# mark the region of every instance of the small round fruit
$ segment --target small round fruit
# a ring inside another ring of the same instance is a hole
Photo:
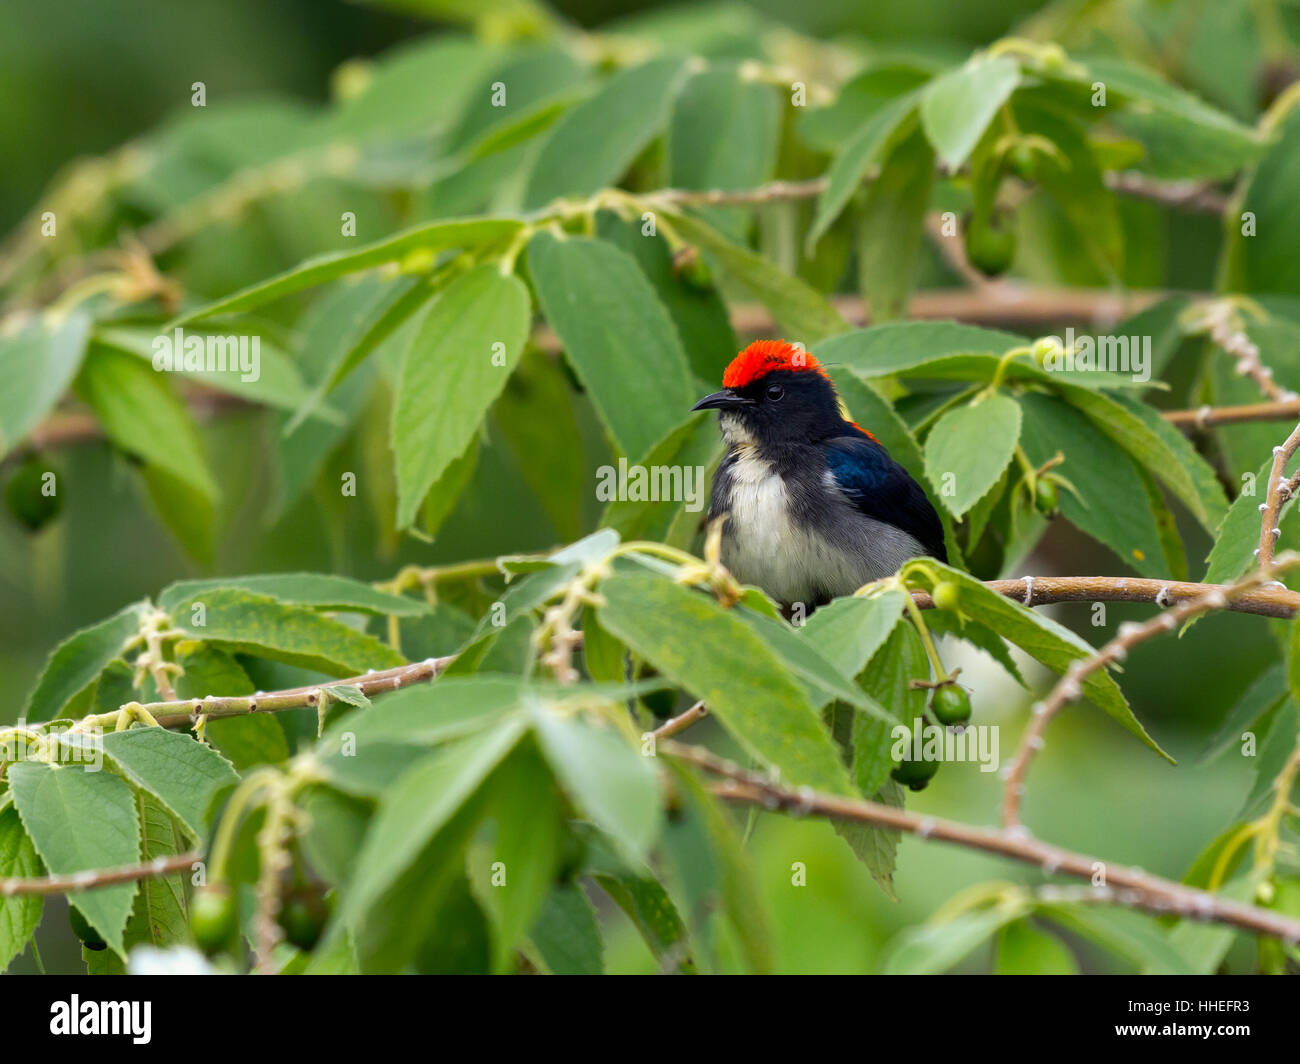
[[[953,683],[949,683],[935,689],[932,696],[931,709],[936,719],[943,725],[958,725],[968,723],[972,712],[969,696],[963,688]]]
[[[1001,275],[1011,266],[1016,251],[1016,234],[1011,218],[999,217],[996,213],[988,217],[974,216],[966,227],[965,238],[965,248],[968,259],[974,267],[987,276],[993,277]]]
[[[57,482],[47,476],[51,471],[47,462],[34,454],[21,464],[11,475],[5,487],[5,504],[10,513],[24,526],[32,532],[38,531],[57,516],[61,509],[62,498],[57,492]]]
[[[892,770],[891,775],[894,780],[914,791],[919,791],[925,788],[938,770],[940,762],[936,760],[917,760],[905,759]]]
[[[285,935],[286,940],[300,950],[309,951],[313,949],[320,938],[329,914],[324,901],[318,896],[295,895],[286,899],[280,910],[278,922]]]
[[[1033,182],[1038,174],[1038,157],[1034,149],[1023,143],[1013,148],[1007,157],[1007,165],[1011,172],[1017,177],[1026,182]]]
[[[959,608],[959,591],[957,585],[950,581],[942,581],[935,585],[932,594],[932,599],[935,607],[942,610],[955,611]]]
[[[196,943],[204,953],[213,954],[224,948],[233,937],[237,926],[236,900],[228,889],[219,887],[207,887],[201,889],[195,894],[191,905],[190,916],[191,930]]]
[[[89,923],[75,906],[69,906],[69,918],[72,929],[78,938],[87,949],[94,951],[101,951],[107,948],[107,944],[100,934]]]
[[[1054,514],[1057,509],[1059,501],[1058,489],[1053,481],[1040,477],[1037,483],[1035,491],[1035,506],[1042,515],[1049,516]]]

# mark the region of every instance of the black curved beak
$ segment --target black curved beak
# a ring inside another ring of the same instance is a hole
[[[707,396],[697,402],[690,410],[695,411],[707,409],[725,409],[740,406],[753,404],[753,400],[729,390],[723,390]]]

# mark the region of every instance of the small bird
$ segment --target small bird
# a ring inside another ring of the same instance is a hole
[[[743,349],[725,370],[722,390],[702,398],[692,409],[718,409],[720,429],[728,449],[714,480],[708,518],[728,515],[722,529],[722,561],[738,580],[760,587],[790,611],[801,603],[806,612],[894,572],[910,558],[926,554],[947,562],[942,524],[921,486],[894,460],[872,434],[845,417],[832,381],[812,354],[784,340],[760,340]]]

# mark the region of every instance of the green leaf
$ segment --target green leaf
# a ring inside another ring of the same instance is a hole
[[[668,182],[672,187],[690,189],[745,189],[759,186],[772,178],[780,139],[782,103],[775,86],[746,78],[738,69],[728,66],[707,68],[687,80],[675,102],[666,141]],[[744,208],[706,208],[704,213],[721,230],[740,240],[744,237],[748,219]]]
[[[69,702],[91,685],[111,662],[122,655],[125,643],[138,632],[144,603],[133,603],[107,619],[75,633],[59,645],[51,655],[21,714],[28,721],[45,721],[59,717]]]
[[[538,740],[560,783],[582,814],[619,844],[620,851],[633,860],[643,860],[659,831],[661,820],[658,780],[652,762],[610,726],[601,726],[561,714],[544,705],[535,705],[531,717]]]
[[[560,240],[548,232],[540,232],[529,241],[528,265],[542,310],[564,345],[566,356],[583,383],[617,447],[632,461],[640,460],[665,434],[688,418],[694,397],[684,352],[672,320],[632,257],[607,242],[587,239]],[[653,404],[644,400],[653,393]]]
[[[550,892],[560,855],[560,837],[563,820],[560,801],[553,775],[531,744],[518,749],[503,767],[488,815],[495,819],[496,829],[492,842],[470,856],[470,884],[493,925],[494,971],[510,970],[515,950],[528,931]]]
[[[951,322],[902,322],[883,324],[849,332],[819,344],[814,353],[824,362],[843,365],[860,375],[870,377],[888,376],[951,356],[972,353],[1000,356],[1012,348],[1027,344],[1025,338],[1014,334]]]
[[[1153,72],[1116,57],[1099,57],[1088,60],[1088,82],[1103,81],[1108,92],[1119,98],[1108,100],[1117,127],[1143,141],[1148,149],[1142,168],[1158,178],[1228,178],[1260,157],[1266,145],[1258,133]]]
[[[1007,395],[996,393],[976,401],[947,411],[932,428],[926,441],[925,452],[927,477],[942,501],[954,516],[960,517],[996,484],[1012,458],[1019,440],[1021,425],[1020,406]]]
[[[179,603],[195,599],[212,590],[222,588],[242,589],[261,596],[268,596],[290,604],[324,610],[364,613],[377,616],[415,617],[429,613],[429,606],[420,600],[379,590],[367,583],[338,575],[299,572],[295,573],[274,573],[180,581],[165,588],[158,598],[160,608],[170,611]]]
[[[597,975],[604,972],[603,944],[594,908],[580,887],[572,883],[565,883],[552,890],[531,930],[530,937],[545,966],[552,974]]]
[[[891,719],[886,711],[856,687],[852,679],[853,673],[841,672],[824,657],[818,641],[800,638],[798,631],[783,621],[758,612],[741,609],[734,613],[760,635],[789,671],[800,680],[811,703],[819,708],[835,698],[884,721]]]
[[[872,164],[878,162],[897,131],[916,105],[916,93],[908,93],[884,104],[872,113],[843,145],[834,158],[827,173],[827,184],[819,196],[813,221],[806,240],[806,248],[810,252],[820,238],[833,224],[867,175]],[[923,185],[928,189],[930,176],[927,172]],[[888,176],[888,168],[882,168],[882,177]],[[932,160],[932,153],[925,152],[926,157]]]
[[[677,56],[652,60],[614,75],[595,96],[570,110],[551,130],[534,161],[524,193],[524,206],[528,209],[542,207],[563,196],[585,196],[615,184],[666,122],[673,97],[686,73],[686,62]]]
[[[1075,660],[1093,655],[1093,648],[1074,633],[1048,618],[1000,595],[969,575],[928,559],[924,564],[958,587],[960,610],[992,629],[1058,674],[1063,674]],[[1173,763],[1173,759],[1153,740],[1136,718],[1113,678],[1107,671],[1092,672],[1083,682],[1083,690],[1092,701],[1152,749]]]
[[[1213,546],[1207,558],[1207,569],[1204,579],[1206,583],[1227,583],[1237,580],[1253,563],[1262,531],[1262,515],[1259,508],[1265,497],[1272,464],[1270,457],[1263,464],[1253,478],[1245,482],[1243,489],[1233,501],[1218,526]],[[1248,495],[1245,489],[1247,485],[1252,489]]]
[[[799,635],[814,645],[822,656],[844,675],[854,677],[858,675],[889,636],[901,617],[904,604],[902,591],[890,590],[872,597],[845,597],[837,599],[817,610],[798,631]]]
[[[44,898],[40,895],[0,896],[0,973],[4,972],[15,957],[22,953],[40,922]],[[29,878],[43,875],[43,866],[32,841],[24,830],[16,808],[0,808],[0,879],[15,877]]]
[[[883,705],[889,708],[895,719],[890,725],[861,714],[855,714],[852,721],[851,738],[853,753],[851,769],[854,783],[861,795],[871,797],[889,782],[894,763],[891,753],[894,726],[902,724],[910,729],[915,719],[924,715],[927,692],[912,686],[912,680],[929,680],[930,666],[917,631],[910,623],[896,622],[886,641],[871,659],[860,679],[862,687]]]
[[[1223,722],[1206,744],[1206,748],[1201,760],[1203,764],[1215,760],[1228,750],[1241,744],[1244,734],[1272,710],[1287,696],[1290,677],[1280,662],[1270,666],[1257,676],[1229,711]],[[1290,659],[1295,657],[1293,650]]]
[[[875,321],[885,321],[905,316],[923,240],[925,213],[929,205],[934,171],[934,151],[917,131],[896,147],[884,161],[881,173],[868,190],[857,232],[859,288]]]
[[[241,772],[256,765],[286,761],[291,756],[283,728],[275,715],[259,713],[208,720],[204,732],[205,739]],[[256,687],[233,656],[213,647],[200,646],[178,653],[177,661],[185,671],[175,679],[177,695],[183,699],[199,699],[211,695],[236,696],[253,695]]]
[[[595,873],[593,878],[628,916],[659,963],[661,971],[692,975],[697,970],[690,954],[690,944],[685,924],[664,887],[648,870],[620,869],[617,873],[607,872]]]
[[[176,625],[187,632],[191,638],[238,653],[246,653],[339,676],[355,675],[369,669],[384,669],[404,664],[404,659],[385,644],[338,621],[323,616],[310,609],[288,605],[276,599],[235,588],[215,588],[177,603],[171,612]]]
[[[168,473],[211,500],[219,494],[194,425],[184,405],[175,394],[164,376],[134,357],[106,347],[93,345],[77,379],[77,392],[94,411],[110,441],[120,449]]]
[[[437,252],[452,248],[470,249],[507,240],[522,228],[523,223],[516,219],[494,218],[440,220],[410,229],[353,251],[329,253],[306,260],[290,270],[179,316],[168,327],[194,322],[219,315],[228,315],[244,311],[309,287],[322,284],[348,274],[399,261],[412,252],[423,251]]]
[[[1134,413],[1131,409],[1112,398],[1073,384],[1060,383],[1059,388],[1066,399],[1085,414],[1093,423],[1133,456],[1139,464],[1156,475],[1209,532],[1222,514],[1222,496],[1217,500],[1208,492],[1203,476],[1194,473],[1184,462],[1187,453],[1180,448],[1175,449],[1165,434],[1152,428],[1146,417]]]
[[[687,215],[670,213],[671,225],[684,240],[698,247],[713,267],[736,282],[767,307],[777,322],[795,339],[808,345],[847,330],[848,324],[825,296],[801,279],[787,274],[765,257],[745,247],[732,243],[707,224]]]
[[[124,946],[128,952],[137,945],[144,944],[162,948],[191,941],[191,935],[184,873],[176,872],[165,876],[148,877],[140,881],[140,888],[124,937]],[[136,795],[141,827],[141,860],[150,861],[175,856],[182,852],[186,842],[181,830],[163,805],[148,795],[143,793]]]
[[[598,610],[601,620],[610,631],[674,682],[702,700],[746,751],[779,770],[788,783],[818,787],[838,793],[850,793],[848,778],[835,747],[804,692],[779,659],[750,627],[709,598],[653,574],[616,574],[599,586],[606,604]]]
[[[200,332],[167,334],[157,327],[111,326],[99,328],[94,335],[94,343],[153,363],[156,353],[155,345],[160,338],[170,342],[171,372],[246,401],[287,410],[296,410],[308,395],[298,366],[265,336],[256,333],[236,336],[232,345],[228,336],[210,337]],[[205,348],[213,341],[213,352],[229,369],[207,368],[206,354],[195,363],[196,368],[189,368],[185,358],[185,348],[192,339],[203,343]],[[248,380],[245,375],[239,341],[245,339],[248,345]]]
[[[133,864],[139,861],[139,824],[135,800],[128,785],[120,777],[106,772],[92,772],[73,766],[54,767],[38,761],[12,764],[7,773],[15,804],[23,826],[50,874],[65,875]],[[123,933],[133,905],[138,883],[130,882],[95,889],[69,892],[69,900],[119,955],[124,956]]]
[[[1006,924],[1022,915],[1022,905],[1001,905],[993,908],[962,912],[951,920],[907,929],[891,942],[881,964],[881,971],[886,975],[935,974],[948,970],[986,941]]]
[[[447,745],[404,772],[384,797],[358,857],[355,876],[340,912],[354,931],[359,956],[367,967],[382,967],[412,954],[424,930],[435,917],[437,911],[399,914],[385,908],[384,899],[417,888],[411,879],[419,872],[426,901],[435,899],[461,869],[454,859],[451,867],[422,860],[438,852],[439,836],[455,822],[453,837],[444,838],[451,855],[460,853],[478,816],[457,817],[523,735],[524,724],[518,719]]]
[[[127,779],[150,794],[175,816],[196,840],[205,836],[208,808],[212,795],[220,788],[238,781],[238,777],[230,763],[204,743],[188,736],[153,727],[137,727],[124,731],[105,734],[102,739],[104,753]]]
[[[392,440],[398,479],[398,529],[410,526],[425,495],[444,470],[463,454],[522,353],[529,326],[530,304],[527,288],[516,277],[503,275],[495,264],[487,263],[468,271],[434,299],[403,358],[392,421]]]
[[[1078,963],[1069,949],[1057,936],[1039,929],[1025,918],[1006,925],[998,932],[994,968],[995,973],[1001,975],[1070,975],[1079,973]]]
[[[76,376],[84,356],[91,326],[90,316],[78,311],[61,318],[46,313],[17,331],[0,337],[0,377],[5,383],[0,392],[0,457],[8,453],[54,408]]]
[[[1077,490],[1060,489],[1059,500],[1062,515],[1074,525],[1110,548],[1125,564],[1150,577],[1168,577],[1155,513],[1150,505],[1142,505],[1146,497],[1141,474],[1131,458],[1079,412],[1058,398],[1026,393],[1019,400],[1023,415],[1022,444],[1031,463],[1037,468],[1060,452],[1066,460],[1055,470]]]
[[[951,172],[958,170],[967,159],[992,119],[1020,83],[1020,68],[1014,60],[1006,56],[980,56],[936,78],[923,90],[920,108],[922,126],[940,158]]]

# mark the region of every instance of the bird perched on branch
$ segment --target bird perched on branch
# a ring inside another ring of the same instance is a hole
[[[739,581],[760,586],[789,610],[801,603],[806,611],[894,572],[910,558],[926,554],[947,562],[942,524],[921,486],[894,460],[872,434],[846,418],[831,380],[812,354],[786,341],[762,340],[742,350],[724,372],[723,389],[700,400],[692,410],[718,409],[720,428],[728,449],[714,479],[709,518],[727,515],[722,530],[722,561]]]

